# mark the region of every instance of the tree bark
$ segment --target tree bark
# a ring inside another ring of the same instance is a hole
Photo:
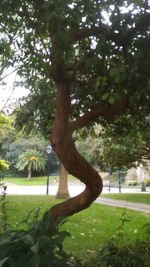
[[[59,74],[55,76],[56,81],[57,97],[56,113],[54,127],[51,139],[51,142],[53,149],[67,171],[78,179],[85,184],[85,190],[77,196],[69,199],[62,203],[58,204],[51,208],[50,213],[50,220],[56,222],[59,217],[70,216],[90,206],[92,203],[99,195],[102,191],[103,186],[102,179],[95,169],[79,154],[75,146],[74,141],[72,137],[73,132],[81,127],[86,126],[96,120],[100,116],[106,116],[114,114],[122,113],[124,107],[127,101],[121,100],[114,104],[111,109],[101,109],[97,111],[87,113],[85,116],[76,118],[77,119],[73,123],[69,122],[70,107],[71,103],[70,98],[69,82],[66,77],[62,75],[60,65],[59,63],[59,67],[56,73],[59,69]],[[63,81],[60,81],[60,77],[64,77]],[[57,65],[57,59],[54,64]]]
[[[69,199],[66,201],[62,203],[55,205],[50,211],[51,218],[53,222],[57,221],[57,218],[63,216],[69,216],[86,208],[89,207],[92,202],[98,197],[102,190],[102,180],[98,173],[93,169],[90,165],[77,151],[72,138],[69,133],[69,135],[66,135],[60,143],[54,146],[54,144],[53,143],[54,149],[55,151],[58,156],[68,172],[82,181],[86,186],[85,190],[77,196]]]
[[[56,84],[57,88],[57,103],[55,123],[51,140],[52,146],[55,152],[67,171],[69,173],[76,177],[86,185],[85,190],[77,196],[69,199],[62,203],[55,205],[50,211],[50,219],[55,223],[59,217],[64,216],[70,216],[77,212],[78,212],[90,206],[91,203],[98,197],[102,190],[102,180],[98,173],[90,165],[78,152],[75,146],[74,141],[72,137],[72,130],[69,123],[70,100],[69,95],[69,86],[68,81]]]
[[[64,167],[62,163],[60,169],[60,176],[58,190],[56,195],[56,199],[66,199],[70,198],[68,187],[68,183],[67,176],[68,178],[68,173]]]
[[[55,121],[53,131],[51,138],[51,142],[53,149],[68,173],[69,173],[76,177],[86,185],[85,190],[77,196],[69,199],[62,203],[56,205],[51,208],[49,212],[50,216],[50,222],[56,223],[59,217],[64,217],[70,216],[90,206],[93,201],[98,197],[102,190],[102,180],[98,173],[90,165],[78,152],[75,146],[74,141],[72,137],[73,131],[75,131],[75,125],[72,129],[71,123],[69,121],[71,103],[70,96],[70,80],[66,73],[64,64],[62,56],[60,53],[59,48],[57,51],[57,44],[53,43],[52,48],[52,53],[51,57],[52,65],[53,78],[55,82],[55,86],[57,91],[56,98],[56,110]]]
[[[28,180],[31,180],[31,167],[29,167],[28,170]]]

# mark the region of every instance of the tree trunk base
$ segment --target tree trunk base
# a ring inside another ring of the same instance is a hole
[[[69,199],[70,197],[70,196],[69,192],[64,193],[66,192],[61,193],[60,191],[60,193],[58,192],[55,198],[58,199]]]

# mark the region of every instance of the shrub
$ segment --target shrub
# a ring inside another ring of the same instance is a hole
[[[134,186],[138,185],[138,182],[134,180],[128,180],[127,182],[127,186]]]
[[[76,259],[70,255],[66,254],[63,248],[62,244],[65,238],[70,235],[67,231],[60,231],[59,229],[61,225],[65,222],[63,218],[60,220],[57,225],[51,224],[49,222],[49,214],[50,213],[46,212],[41,220],[39,220],[39,209],[33,214],[32,210],[20,225],[22,226],[25,224],[27,229],[17,230],[13,230],[12,226],[7,224],[7,210],[6,191],[4,190],[1,197],[0,213],[2,214],[0,224],[1,228],[0,237],[0,267],[26,267],[24,266],[33,267],[39,267],[62,266],[72,266],[72,264],[76,264]],[[4,187],[2,183],[0,187]]]
[[[149,267],[150,265],[150,224],[146,225],[145,226],[147,233],[147,237],[146,239],[142,241],[137,239],[133,244],[128,244],[126,243],[127,239],[124,233],[123,227],[125,221],[124,221],[121,226],[118,230],[116,236],[113,236],[99,251],[96,256],[88,261],[84,266],[87,267]],[[123,240],[124,240],[125,245],[121,245]]]
[[[24,221],[28,226],[28,230],[16,230],[8,229],[0,235],[0,266],[7,267],[18,267],[22,266],[35,267],[65,266],[71,266],[72,259],[71,255],[66,254],[63,249],[62,242],[64,241],[65,237],[69,236],[69,233],[65,231],[59,231],[60,224],[64,223],[64,221],[61,221],[58,226],[49,223],[48,216],[48,212],[43,216],[42,220],[38,220],[38,215],[39,211],[37,211],[32,222],[29,222],[30,214]]]
[[[147,178],[145,181],[145,185],[148,187],[150,187],[150,178]]]
[[[4,175],[4,171],[5,171],[9,169],[9,165],[7,161],[0,159],[0,178]]]
[[[0,162],[0,171],[6,170],[9,169],[9,163],[8,165],[7,161],[1,159]]]

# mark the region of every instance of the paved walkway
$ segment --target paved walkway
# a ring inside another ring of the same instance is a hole
[[[124,207],[124,208],[138,210],[143,212],[150,213],[150,205],[146,204],[136,203],[125,201],[116,200],[107,198],[99,197],[95,202],[97,203],[111,206]],[[12,184],[7,183],[7,195],[46,195],[46,186],[19,186]],[[85,186],[82,184],[78,184],[80,185],[69,185],[69,192],[71,197],[75,196],[83,191]],[[139,188],[122,188],[122,193],[141,193],[141,189]],[[56,195],[58,187],[57,183],[56,185],[50,185],[49,188],[49,195]],[[111,192],[109,193],[119,193],[118,188],[111,188]],[[108,193],[109,195],[108,187],[104,187],[103,189],[103,193],[107,194]],[[150,193],[150,191],[149,191],[143,194]]]
[[[150,213],[150,205],[142,203],[129,202],[129,201],[118,200],[107,198],[100,197],[98,198],[97,198],[95,202],[101,204],[112,206],[119,207],[123,207],[129,209],[141,211],[146,213]]]

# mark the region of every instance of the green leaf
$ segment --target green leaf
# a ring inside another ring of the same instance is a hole
[[[0,267],[1,267],[5,266],[3,264],[10,258],[8,257],[3,258],[5,259],[0,260]]]
[[[35,244],[30,248],[33,253],[36,254],[37,254],[38,250],[39,252],[39,246],[37,242],[36,244]]]
[[[30,264],[32,267],[36,267],[40,266],[40,256],[38,255],[34,255],[31,259]]]
[[[109,96],[108,100],[110,104],[114,104],[116,99],[115,98],[114,96]]]
[[[46,245],[50,240],[50,237],[49,237],[45,235],[41,236],[38,238],[38,249],[40,249]]]
[[[109,94],[108,93],[104,93],[106,94],[102,95],[101,99],[104,100],[106,100],[109,96]]]
[[[34,241],[31,235],[29,234],[27,234],[23,236],[22,240],[23,240],[25,244],[32,245],[33,245]]]

